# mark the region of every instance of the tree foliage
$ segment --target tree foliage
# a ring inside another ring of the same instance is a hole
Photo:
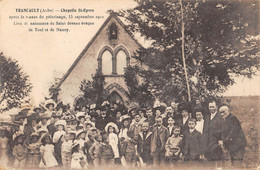
[[[6,111],[10,109],[15,107],[19,107],[23,101],[29,94],[31,91],[32,86],[30,82],[29,81],[29,76],[23,72],[21,67],[19,66],[18,61],[12,59],[3,55],[2,51],[0,54],[0,84],[0,112]]]
[[[55,76],[54,81],[50,87],[49,88],[49,94],[51,99],[53,99],[57,104],[58,100],[58,97],[61,90],[59,86],[58,85],[61,80],[61,78],[56,77]]]
[[[192,96],[194,98],[198,96],[215,96],[219,95],[228,89],[234,82],[234,76],[245,76],[250,77],[256,73],[259,68],[259,54],[258,47],[259,43],[258,26],[258,16],[259,6],[258,2],[253,2],[217,1],[209,2],[183,1],[185,30],[185,56]],[[131,66],[126,69],[126,82],[132,94],[141,94],[142,92],[155,98],[159,98],[165,102],[173,98],[183,100],[183,96],[187,96],[182,57],[181,56],[181,16],[180,3],[177,1],[167,1],[141,0],[138,6],[133,9],[123,10],[117,13],[119,16],[124,17],[129,24],[126,29],[134,34],[138,33],[152,44],[148,47],[140,48],[132,57],[139,61],[140,65]],[[135,76],[132,78],[127,75],[136,75],[142,78],[142,84],[138,83]]]
[[[80,90],[83,94],[83,100],[84,104],[88,104],[89,105],[94,103],[98,105],[102,104],[102,103],[104,100],[104,93],[103,95],[104,87],[104,77],[100,72],[96,72],[96,74],[92,76],[92,80],[84,80],[82,81],[80,86]]]

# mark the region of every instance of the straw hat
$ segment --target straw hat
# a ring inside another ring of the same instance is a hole
[[[77,131],[76,133],[76,137],[77,139],[79,135],[83,133],[86,133],[86,131],[82,129],[81,129]]]
[[[45,101],[45,108],[48,108],[49,105],[53,105],[54,109],[56,107],[56,103],[53,101],[55,100],[49,99]]]
[[[43,119],[50,119],[51,117],[47,115],[49,114],[42,114],[40,117],[41,121]]]
[[[64,120],[59,120],[53,125],[56,127],[59,125],[63,125],[65,129],[66,125],[66,121]]]
[[[120,117],[120,122],[122,122],[126,120],[129,120],[130,122],[130,116],[128,115],[124,115]]]
[[[36,112],[38,110],[42,111],[40,110],[42,110],[41,107],[37,106],[33,108],[33,111]]]
[[[105,131],[108,132],[108,127],[112,126],[114,128],[116,133],[120,132],[119,131],[118,127],[115,123],[111,122],[109,122],[105,127]]]
[[[74,149],[74,148],[80,145],[80,144],[76,139],[73,143],[72,148],[73,151]]]
[[[20,136],[25,137],[24,133],[20,131],[16,132],[13,136],[13,140],[17,140],[15,139]]]
[[[30,110],[32,107],[30,104],[26,103],[24,104],[22,104],[21,107],[21,111],[26,110]]]
[[[128,112],[129,113],[133,110],[138,108],[139,106],[140,105],[134,102],[132,102],[129,107]]]

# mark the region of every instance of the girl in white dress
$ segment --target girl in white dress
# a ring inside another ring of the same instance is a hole
[[[43,135],[41,140],[42,144],[41,148],[40,146],[40,151],[42,159],[40,163],[39,167],[46,168],[58,166],[58,164],[56,158],[54,156],[54,145],[52,144],[52,140],[49,134],[44,134],[46,135]]]
[[[80,148],[80,144],[76,141],[75,141],[72,147],[72,154],[71,165],[71,169],[83,169],[87,167],[86,157],[85,156],[83,152]]]
[[[119,158],[118,139],[117,133],[119,132],[118,128],[116,124],[112,122],[111,122],[107,124],[105,128],[106,133],[107,132],[109,139],[109,143],[111,146],[114,153],[114,158],[117,159]]]

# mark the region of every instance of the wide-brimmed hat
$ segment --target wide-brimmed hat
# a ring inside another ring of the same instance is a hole
[[[111,122],[109,122],[105,127],[105,131],[108,132],[108,129],[110,126],[114,128],[116,133],[120,132],[119,131],[118,127],[115,123]]]
[[[42,135],[40,139],[41,142],[43,142],[43,140],[47,137],[49,137],[52,141],[51,135],[48,133],[46,133]]]
[[[48,131],[48,129],[46,128],[40,127],[42,128],[40,128],[36,131],[38,134],[38,135],[42,132],[43,132],[47,133]]]
[[[44,113],[46,114],[42,114],[40,117],[40,120],[45,119],[50,119],[51,117],[47,115],[49,114]]]
[[[122,122],[126,120],[130,121],[130,116],[128,115],[124,115],[120,117],[120,122]]]
[[[139,108],[139,104],[134,102],[132,102],[129,107],[128,109],[128,113],[132,112],[131,111],[136,109]]]
[[[85,126],[89,124],[90,125],[93,127],[96,125],[92,122],[90,121],[85,121],[84,124]]]
[[[34,136],[38,136],[36,137],[39,138],[39,134],[36,132],[32,132],[34,133],[31,133],[29,137],[30,139]]]
[[[72,145],[72,150],[75,150],[73,149],[81,144],[76,140],[75,140]]]
[[[83,133],[87,133],[85,130],[81,129],[77,131],[76,133],[76,137],[77,139],[79,135]]]
[[[41,112],[42,108],[39,106],[37,106],[33,108],[33,111],[36,112],[36,110],[40,110]]]
[[[63,125],[65,129],[66,125],[66,121],[64,120],[57,120],[59,121],[55,122],[54,126],[58,127],[56,126],[60,125]]]
[[[25,113],[20,112],[15,116],[15,120],[17,120],[23,118],[23,119],[27,118],[27,115],[23,114]]]
[[[76,117],[76,119],[79,121],[83,116],[85,119],[85,112],[77,112]]]
[[[47,100],[46,100],[44,105],[46,109],[47,108],[48,108],[49,105],[53,105],[54,109],[56,106],[56,104],[54,100],[50,99],[49,99]]]
[[[25,134],[23,132],[19,131],[17,132],[13,135],[13,141],[14,141],[20,136],[24,137],[25,139]]]
[[[25,110],[29,110],[33,107],[28,103],[25,103],[21,105],[21,112]]]

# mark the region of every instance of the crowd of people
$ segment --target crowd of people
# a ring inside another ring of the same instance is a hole
[[[206,104],[202,105],[198,99],[195,106],[184,103],[180,104],[173,102],[168,106],[156,101],[152,107],[143,108],[133,102],[127,109],[124,105],[117,103],[112,104],[105,100],[100,106],[93,104],[89,106],[82,106],[72,110],[68,105],[56,104],[53,100],[49,99],[45,101],[44,107],[33,107],[27,104],[22,107],[17,115],[13,116],[12,123],[1,119],[0,134],[0,165],[18,168],[24,167],[33,169],[59,167],[66,169],[82,169],[91,167],[110,166],[139,167],[158,165],[166,165],[173,166],[180,163],[205,161],[208,162],[219,162],[228,161],[235,165],[241,165],[245,151],[246,139],[239,121],[234,115],[230,113],[230,108],[226,105],[221,105],[217,106],[217,102],[213,100]]]

